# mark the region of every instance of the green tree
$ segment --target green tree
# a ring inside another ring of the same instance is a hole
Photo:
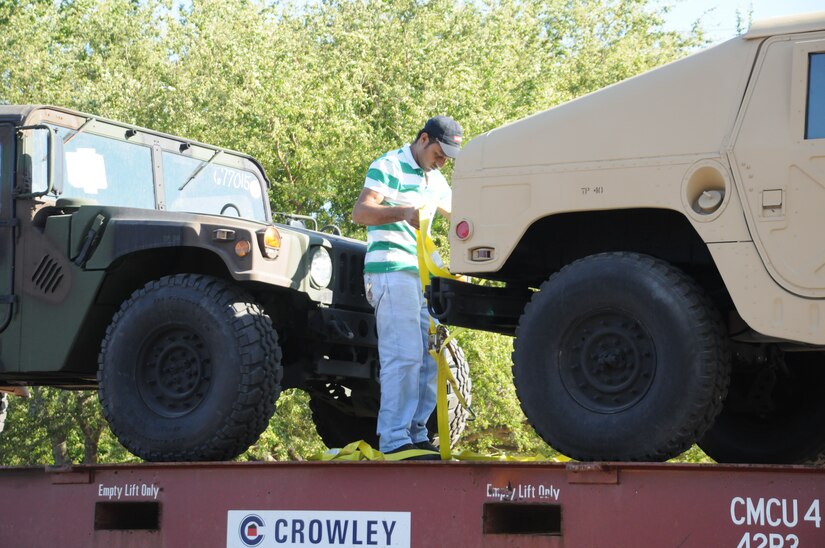
[[[10,397],[6,427],[0,436],[0,465],[41,464],[67,465],[73,463],[120,462],[137,459],[129,454],[115,439],[102,416],[96,392],[92,391],[72,391],[41,387],[31,388],[31,398]]]
[[[320,222],[340,224],[348,236],[363,236],[363,229],[349,223],[349,213],[370,162],[388,149],[409,142],[428,117],[445,112],[460,120],[468,138],[681,57],[705,43],[699,25],[689,34],[664,31],[661,5],[647,0],[399,0],[328,0],[295,4],[251,0],[194,0],[179,5],[171,0],[11,0],[0,5],[0,103],[52,103],[243,151],[257,158],[269,173],[273,210],[317,215]],[[7,429],[0,437],[0,460],[5,463],[117,460],[130,458],[101,423],[97,401],[87,393],[39,389],[30,401],[12,398]],[[459,338],[471,361],[477,417],[460,445],[469,449],[553,453],[532,432],[518,406],[510,373],[511,340],[497,335],[467,332]],[[322,448],[311,424],[304,393],[283,394],[269,429],[242,459],[282,459],[303,457]],[[445,245],[446,222],[435,226],[435,239]]]
[[[4,430],[0,435],[0,465],[11,466],[41,463],[45,464],[54,462],[50,443],[43,424],[28,415],[28,400],[18,397],[9,397],[9,406]]]

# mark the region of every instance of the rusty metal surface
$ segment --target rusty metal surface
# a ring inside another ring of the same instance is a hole
[[[385,546],[396,516],[408,516],[409,534],[400,525],[391,536],[392,546],[614,547],[618,546],[772,548],[825,546],[825,526],[821,518],[825,501],[825,469],[809,467],[728,466],[606,463],[570,464],[433,462],[395,463],[336,463],[228,463],[77,466],[69,469],[0,468],[0,546],[241,546],[245,546],[236,522],[228,528],[230,510],[239,519],[253,514],[264,522],[247,529],[247,541],[261,547],[294,545]],[[366,517],[333,543],[319,535],[322,521],[332,516],[351,523]]]

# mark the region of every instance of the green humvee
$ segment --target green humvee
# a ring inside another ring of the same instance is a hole
[[[98,388],[104,415],[124,447],[145,460],[221,460],[235,457],[254,443],[268,424],[281,389],[295,387],[308,391],[317,431],[330,447],[360,439],[375,442],[379,368],[373,312],[365,298],[362,277],[365,243],[308,228],[288,214],[283,225],[271,222],[268,179],[255,159],[231,151],[61,108],[32,106],[2,106],[0,112],[0,299],[0,386],[47,385],[70,389]],[[452,344],[449,355],[456,375],[469,391],[467,365],[459,348]],[[462,429],[467,413],[451,398],[453,442]]]

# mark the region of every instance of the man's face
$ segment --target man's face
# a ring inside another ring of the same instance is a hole
[[[441,168],[449,158],[444,153],[439,143],[435,140],[430,138],[425,134],[422,135],[422,140],[425,140],[419,159],[419,166],[425,171],[429,171]]]

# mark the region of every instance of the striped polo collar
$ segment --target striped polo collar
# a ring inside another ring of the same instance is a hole
[[[423,177],[424,175],[424,170],[419,166],[415,160],[411,151],[411,145],[408,144],[401,148],[401,152],[404,159],[410,166],[419,172],[418,174]]]

